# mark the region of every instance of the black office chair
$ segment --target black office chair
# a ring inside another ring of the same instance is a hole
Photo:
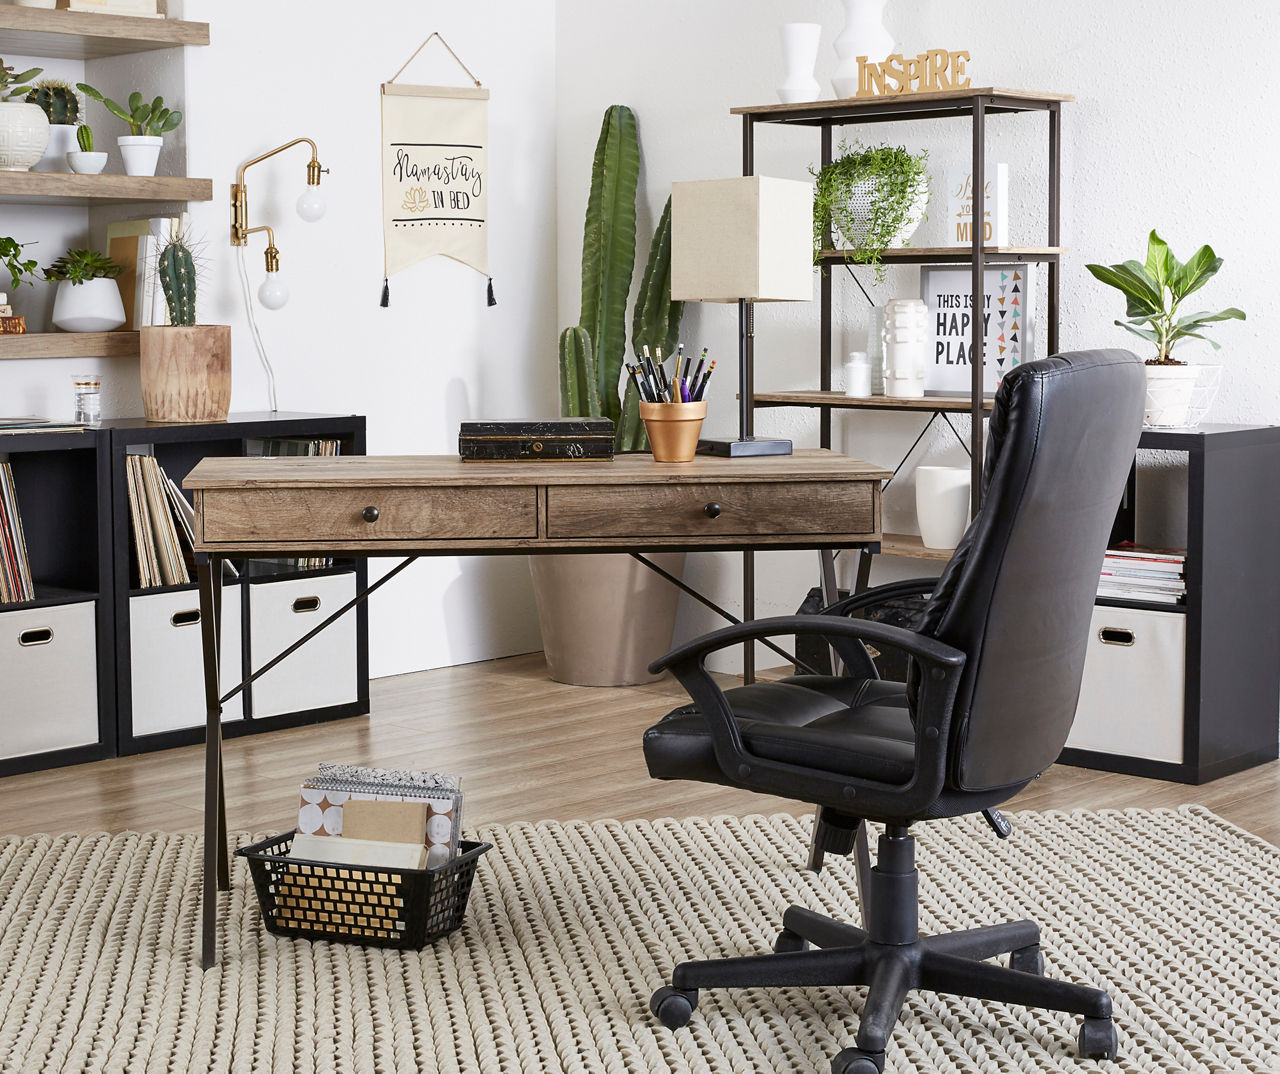
[[[1116,1038],[1109,995],[1099,989],[1044,979],[1037,924],[1027,920],[930,937],[919,937],[912,823],[985,811],[989,814],[1052,764],[1064,745],[1074,718],[1099,570],[1143,422],[1144,366],[1128,351],[1076,352],[1020,366],[1003,378],[991,417],[983,506],[941,577],[935,581],[918,631],[835,615],[778,617],[720,630],[676,649],[651,665],[672,670],[693,700],[645,732],[644,751],[651,776],[726,784],[819,805],[818,849],[848,851],[865,820],[884,824],[876,862],[863,891],[863,929],[794,906],[786,910],[774,954],[681,963],[651,1001],[652,1012],[670,1028],[688,1023],[703,987],[869,985],[855,1044],[832,1059],[833,1074],[872,1074],[883,1070],[885,1048],[909,990],[921,989],[1083,1014],[1078,1044],[1084,1057],[1115,1058]],[[704,665],[708,654],[746,640],[781,634],[817,634],[827,639],[853,674],[841,678],[808,676],[721,691]],[[878,680],[862,643],[911,654],[906,684]],[[1009,952],[1009,969],[981,961]]]

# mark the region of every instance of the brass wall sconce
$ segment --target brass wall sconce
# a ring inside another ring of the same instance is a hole
[[[267,225],[249,227],[248,198],[245,174],[248,168],[298,144],[305,143],[311,147],[311,158],[307,166],[307,186],[297,200],[295,209],[304,221],[315,222],[322,218],[326,209],[326,203],[319,190],[321,174],[329,171],[321,168],[315,142],[304,137],[295,139],[245,162],[238,169],[236,180],[231,189],[231,208],[232,212],[230,242],[233,247],[247,246],[249,236],[257,232],[266,232],[268,243],[265,252],[266,278],[258,290],[259,301],[268,309],[279,309],[288,301],[289,292],[279,273],[280,259],[272,228]]]

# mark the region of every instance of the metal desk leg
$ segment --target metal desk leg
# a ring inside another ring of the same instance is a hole
[[[820,565],[820,587],[823,607],[827,607],[839,600],[839,595],[834,552],[829,548],[822,548],[818,550]],[[843,664],[834,647],[829,647],[829,656],[833,675],[840,675],[843,671]]]
[[[201,555],[196,558],[199,583],[206,713],[205,801],[202,891],[202,968],[211,968],[217,962],[217,891],[228,886],[225,807],[223,788],[221,745],[221,713],[218,646],[222,558],[215,555]]]

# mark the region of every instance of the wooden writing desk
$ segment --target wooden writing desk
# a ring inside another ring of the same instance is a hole
[[[813,449],[782,456],[739,459],[700,457],[687,464],[656,464],[649,455],[623,455],[610,462],[466,463],[452,456],[301,458],[206,458],[191,471],[183,485],[194,493],[207,711],[203,926],[203,966],[216,962],[216,892],[229,884],[221,744],[221,696],[217,653],[222,559],[290,555],[400,556],[432,555],[862,547],[880,540],[880,484],[891,472],[826,450]]]

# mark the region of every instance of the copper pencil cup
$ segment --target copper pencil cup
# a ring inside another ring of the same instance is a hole
[[[702,425],[707,411],[707,401],[687,403],[661,403],[639,402],[639,413],[645,424],[655,462],[680,463],[692,461],[695,455]]]

